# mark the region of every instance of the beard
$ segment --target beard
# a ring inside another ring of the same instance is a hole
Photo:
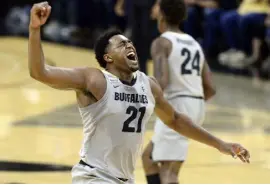
[[[129,67],[129,68],[131,72],[135,72],[139,70],[139,67],[137,66],[135,67],[131,66],[133,67]]]

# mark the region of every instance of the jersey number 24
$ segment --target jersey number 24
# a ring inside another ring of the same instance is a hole
[[[184,75],[192,75],[194,70],[195,72],[196,70],[197,75],[200,76],[200,54],[198,50],[196,52],[194,56],[191,56],[191,52],[187,48],[183,48],[181,52],[181,55],[186,58],[185,59],[182,65],[181,66],[181,74]],[[191,62],[191,69],[188,69],[188,64],[190,64]]]

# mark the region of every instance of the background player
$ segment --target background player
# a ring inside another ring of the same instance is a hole
[[[205,59],[202,49],[198,42],[189,35],[182,32],[179,27],[186,16],[186,6],[184,0],[160,0],[160,12],[158,16],[159,31],[163,34],[152,43],[151,53],[154,63],[154,75],[164,91],[165,96],[170,104],[178,111],[187,115],[197,124],[201,125],[204,119],[205,109],[204,102],[210,98],[215,94],[215,89],[212,84],[210,71]],[[186,137],[182,136],[164,124],[161,120],[157,118],[155,126],[154,135],[152,140],[148,145],[143,154],[143,164],[148,183],[159,183],[161,177],[161,182],[166,184],[171,183],[178,183],[178,174],[183,163],[186,160],[188,148],[188,141]]]
[[[81,161],[73,168],[72,173],[73,183],[130,183],[134,182],[133,174],[137,156],[140,152],[145,125],[148,121],[154,109],[156,113],[164,123],[178,132],[188,137],[213,147],[226,154],[238,157],[245,162],[249,162],[249,152],[239,144],[229,143],[225,142],[214,136],[192,122],[188,117],[183,114],[176,112],[168,102],[164,99],[162,91],[155,79],[150,78],[138,70],[138,61],[135,48],[129,40],[118,32],[114,31],[110,31],[104,34],[97,42],[95,49],[96,58],[99,63],[107,71],[102,71],[98,69],[86,67],[76,68],[65,68],[49,66],[45,64],[40,35],[41,31],[40,27],[44,25],[49,16],[51,8],[46,2],[35,4],[31,10],[31,18],[29,28],[29,72],[31,77],[54,88],[75,91],[83,124],[83,131],[84,135],[81,153]]]

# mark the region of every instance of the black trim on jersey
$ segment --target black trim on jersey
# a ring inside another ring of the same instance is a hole
[[[133,77],[131,81],[131,82],[124,81],[120,79],[119,80],[124,84],[129,86],[133,86],[136,82],[137,81],[137,77]]]
[[[179,97],[184,97],[196,99],[205,99],[201,96],[197,96],[187,95],[177,95],[175,96],[167,99],[173,99]]]
[[[96,168],[86,163],[82,160],[81,161],[80,159],[79,164],[90,167],[91,168]],[[128,179],[121,178],[115,177],[118,179],[124,182],[128,181]]]

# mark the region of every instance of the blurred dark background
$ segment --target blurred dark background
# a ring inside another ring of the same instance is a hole
[[[255,79],[268,80],[270,76],[270,59],[269,55],[270,25],[270,11],[269,0],[185,0],[188,8],[188,17],[181,27],[185,32],[191,35],[201,43],[212,70],[232,74],[250,76]],[[154,0],[49,0],[52,7],[52,13],[47,24],[42,28],[43,40],[92,49],[96,38],[105,30],[109,28],[116,27],[122,30],[126,36],[130,37],[136,46],[140,58],[141,70],[147,72],[146,61],[150,58],[149,53],[151,41],[159,35],[157,28],[156,21],[151,18],[156,1]],[[3,36],[13,36],[28,37],[28,30],[29,14],[32,4],[40,2],[32,0],[6,0],[1,2],[0,11],[0,34]]]

